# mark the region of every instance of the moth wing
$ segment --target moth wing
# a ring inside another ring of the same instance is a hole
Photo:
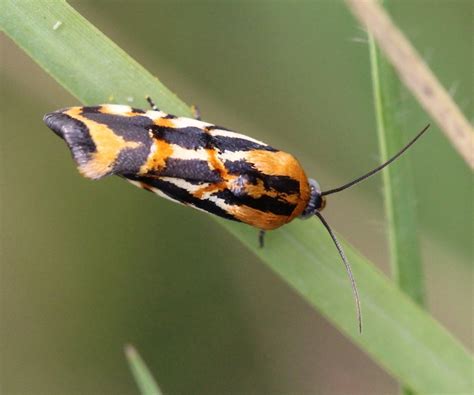
[[[82,175],[86,177],[96,179],[111,174],[137,173],[148,155],[152,141],[148,131],[154,120],[144,115],[144,111],[135,109],[128,106],[112,105],[103,105],[92,107],[71,107],[56,111],[45,115],[44,121],[57,135],[65,140]]]
[[[301,214],[309,201],[309,187],[307,178],[300,164],[292,155],[269,147],[265,149],[258,149],[226,155],[221,155],[223,163],[228,173],[226,189],[217,193],[217,196],[232,204],[229,210],[235,217],[241,221],[261,229],[274,229],[290,221]]]

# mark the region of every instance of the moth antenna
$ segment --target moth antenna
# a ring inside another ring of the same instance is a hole
[[[358,322],[359,332],[362,333],[362,319],[361,314],[360,299],[355,279],[352,272],[350,264],[340,244],[331,228],[319,211],[315,211],[315,215],[318,217],[325,227],[330,235],[342,259],[344,264],[351,283],[352,288],[356,305],[356,314]]]
[[[321,192],[321,196],[327,195],[339,192],[348,188],[362,181],[380,171],[399,157],[419,139],[426,131],[430,126],[429,124],[420,132],[403,148],[395,155],[384,163],[374,169],[350,182],[339,187],[329,190]]]

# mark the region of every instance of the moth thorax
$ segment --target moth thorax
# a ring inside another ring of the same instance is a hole
[[[310,187],[310,198],[306,207],[300,216],[301,219],[306,219],[314,215],[316,211],[322,211],[326,204],[326,200],[321,194],[321,189],[317,181],[313,179],[308,179]]]

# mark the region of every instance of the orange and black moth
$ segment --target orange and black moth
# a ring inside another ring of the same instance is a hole
[[[299,162],[291,155],[252,138],[212,124],[189,118],[177,117],[158,111],[145,111],[122,105],[103,105],[95,107],[72,107],[45,115],[45,121],[50,128],[66,141],[82,175],[89,178],[98,179],[108,175],[119,175],[137,186],[179,203],[203,210],[227,219],[243,222],[263,230],[275,229],[305,214],[308,207],[321,207],[322,201],[320,195],[311,191],[319,188],[315,182],[307,178]]]
[[[110,175],[118,175],[139,187],[176,202],[231,220],[242,222],[260,229],[260,243],[262,247],[264,231],[275,229],[297,218],[319,217],[335,243],[349,274],[357,304],[358,321],[361,328],[359,297],[349,264],[334,234],[320,212],[325,207],[325,196],[346,189],[377,172],[397,158],[420,137],[427,127],[395,156],[374,170],[341,187],[322,192],[317,182],[307,177],[302,167],[295,157],[250,137],[198,119],[172,116],[159,110],[148,97],[152,110],[146,111],[125,105],[108,104],[90,107],[71,107],[46,114],[43,121],[66,142],[81,174],[87,178],[98,179]]]

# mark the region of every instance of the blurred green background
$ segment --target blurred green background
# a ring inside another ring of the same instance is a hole
[[[333,328],[206,214],[178,206],[132,187],[115,177],[94,183],[79,177],[65,145],[40,121],[45,112],[78,103],[4,35],[0,36],[1,130],[1,359],[0,384],[4,394],[138,394],[122,353],[123,344],[130,342],[137,347],[167,394],[276,393],[375,394],[396,392],[396,382]],[[187,102],[199,104],[204,119],[243,132],[296,155],[310,174],[326,188],[341,184],[377,165],[378,156],[366,36],[342,2],[322,1],[79,1],[69,3]],[[436,126],[409,154],[415,171],[421,237],[430,312],[472,350],[473,196],[471,173]],[[400,1],[390,4],[394,18],[471,120],[473,115],[473,7],[470,1]],[[326,214],[333,227],[387,272],[388,265],[380,176],[330,199]],[[407,92],[395,111],[407,125],[407,135],[414,134],[430,120]],[[271,232],[266,246],[271,249]]]

